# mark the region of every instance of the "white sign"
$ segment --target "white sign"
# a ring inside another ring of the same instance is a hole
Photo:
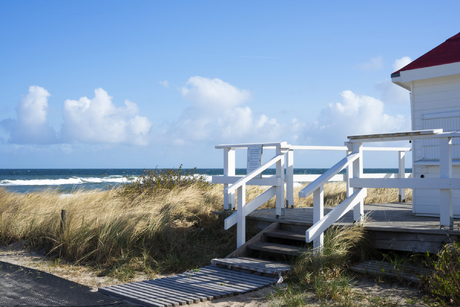
[[[260,145],[258,146],[250,146],[248,147],[247,160],[247,174],[248,174],[256,169],[262,165],[262,146]],[[263,174],[259,174],[259,175],[254,178],[261,178]]]

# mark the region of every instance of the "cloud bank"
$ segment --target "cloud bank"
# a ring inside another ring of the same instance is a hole
[[[217,78],[212,79],[199,76],[195,76],[188,79],[177,94],[190,103],[188,107],[175,113],[178,118],[168,118],[162,123],[157,123],[156,132],[147,116],[142,116],[136,103],[126,100],[123,106],[116,106],[107,92],[101,88],[95,89],[93,98],[82,97],[77,100],[68,99],[64,101],[62,111],[63,122],[59,129],[50,128],[47,120],[48,100],[50,93],[44,88],[37,86],[31,86],[27,95],[23,96],[16,108],[17,119],[4,119],[0,124],[9,134],[8,142],[15,144],[61,144],[66,152],[71,152],[73,144],[124,144],[141,146],[150,145],[161,145],[165,148],[195,145],[214,145],[222,143],[236,143],[286,141],[295,144],[342,144],[348,135],[395,131],[410,129],[409,120],[400,115],[394,116],[386,113],[384,104],[396,102],[406,103],[408,99],[407,91],[398,92],[399,88],[388,80],[375,85],[381,90],[382,99],[357,94],[348,89],[340,93],[341,101],[325,105],[315,121],[309,122],[301,117],[295,117],[287,122],[283,122],[252,109],[250,103],[252,95],[249,90],[241,89],[229,83]],[[395,61],[392,67],[399,67],[411,61],[405,57]],[[169,85],[165,81],[159,83],[165,86]]]

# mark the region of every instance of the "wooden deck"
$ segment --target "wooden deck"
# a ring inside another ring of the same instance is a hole
[[[448,230],[440,229],[439,217],[425,217],[415,216],[412,212],[412,205],[409,201],[408,203],[391,203],[371,205],[365,205],[364,209],[366,217],[366,221],[364,225],[367,230],[371,231],[376,247],[382,249],[418,252],[426,252],[437,253],[444,244],[456,241],[460,241],[460,219],[454,220],[454,230]],[[309,228],[313,223],[313,208],[294,208],[285,210],[285,218],[277,220],[275,216],[275,209],[262,209],[254,211],[247,217],[260,221],[261,227],[269,223],[276,221],[281,223],[290,225],[300,231]],[[352,212],[348,212],[339,222],[333,225],[352,225],[353,221]],[[334,208],[325,208],[325,214],[326,214]]]

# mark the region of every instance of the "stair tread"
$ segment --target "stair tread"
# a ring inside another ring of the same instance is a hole
[[[296,246],[292,246],[288,245],[280,244],[265,242],[259,242],[250,245],[247,247],[253,250],[265,251],[266,252],[296,256],[300,255],[303,252],[307,250],[307,249],[302,247]]]
[[[221,265],[225,266],[230,269],[235,268],[247,270],[261,273],[277,275],[291,270],[291,266],[289,264],[273,261],[247,257],[237,257],[235,258],[218,258],[212,259],[211,263],[214,265]]]
[[[305,241],[306,237],[305,234],[298,233],[290,231],[284,230],[275,230],[277,231],[272,231],[264,233],[265,236],[270,237],[282,238],[287,239],[299,241]]]

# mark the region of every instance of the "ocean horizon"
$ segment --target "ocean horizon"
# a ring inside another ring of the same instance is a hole
[[[104,169],[99,169],[0,169],[0,187],[12,192],[19,193],[27,193],[47,190],[52,189],[64,194],[71,193],[77,190],[107,190],[124,184],[128,184],[142,175],[145,169]],[[223,175],[223,168],[197,168],[194,173],[203,175],[206,180],[210,182],[213,175]],[[327,169],[325,168],[295,168],[293,174],[323,174]],[[365,168],[363,173],[396,173],[399,171],[394,168]],[[246,174],[246,169],[241,168],[237,168],[235,172],[237,176]],[[268,169],[262,174],[275,174],[275,169]],[[195,169],[182,169],[184,173],[188,171],[191,172]],[[409,168],[405,171],[409,174],[413,170]]]

